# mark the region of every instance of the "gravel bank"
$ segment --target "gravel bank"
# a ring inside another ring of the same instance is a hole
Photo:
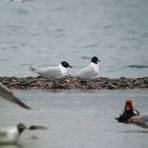
[[[148,88],[148,77],[136,78],[126,78],[124,77],[111,79],[111,78],[100,77],[102,78],[97,79],[93,81],[88,81],[88,89],[135,89]],[[0,77],[0,82],[8,87],[8,88],[13,89],[52,89],[52,81],[43,78],[35,77],[28,77],[24,78],[12,77]],[[86,85],[85,82],[81,81],[74,77],[68,77],[61,80],[56,80],[56,84],[58,89],[86,89]]]

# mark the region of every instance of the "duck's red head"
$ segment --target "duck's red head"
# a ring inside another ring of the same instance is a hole
[[[128,100],[125,101],[125,105],[124,110],[127,111],[131,111],[133,108],[132,101],[128,99]]]

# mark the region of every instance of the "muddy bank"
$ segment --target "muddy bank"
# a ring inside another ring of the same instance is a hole
[[[98,79],[93,81],[88,81],[88,89],[133,89],[148,88],[148,77],[136,78],[125,78],[125,77],[110,79],[112,78],[104,78],[102,77]],[[52,89],[52,81],[44,79],[45,78],[31,77],[22,78],[14,77],[0,77],[0,82],[8,87],[8,88],[13,89]],[[85,82],[81,81],[76,78],[72,77],[68,77],[61,80],[56,80],[56,85],[58,89],[86,89],[86,85]]]

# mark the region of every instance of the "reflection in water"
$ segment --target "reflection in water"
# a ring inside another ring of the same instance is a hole
[[[81,56],[82,59],[84,59],[88,60],[89,59],[90,61],[91,57],[85,56]]]
[[[5,0],[3,1],[14,2],[27,2],[36,1],[34,0]]]
[[[139,133],[148,134],[148,130],[123,130],[125,131],[120,131],[118,132],[125,133]]]
[[[148,65],[130,65],[127,67],[134,68],[148,68]]]

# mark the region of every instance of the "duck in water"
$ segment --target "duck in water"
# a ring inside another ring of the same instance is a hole
[[[128,99],[125,101],[124,109],[125,110],[121,111],[120,115],[118,115],[120,116],[115,119],[119,122],[129,123],[128,122],[128,121],[131,117],[136,116],[138,116],[140,114],[139,111],[133,108],[132,100]]]

